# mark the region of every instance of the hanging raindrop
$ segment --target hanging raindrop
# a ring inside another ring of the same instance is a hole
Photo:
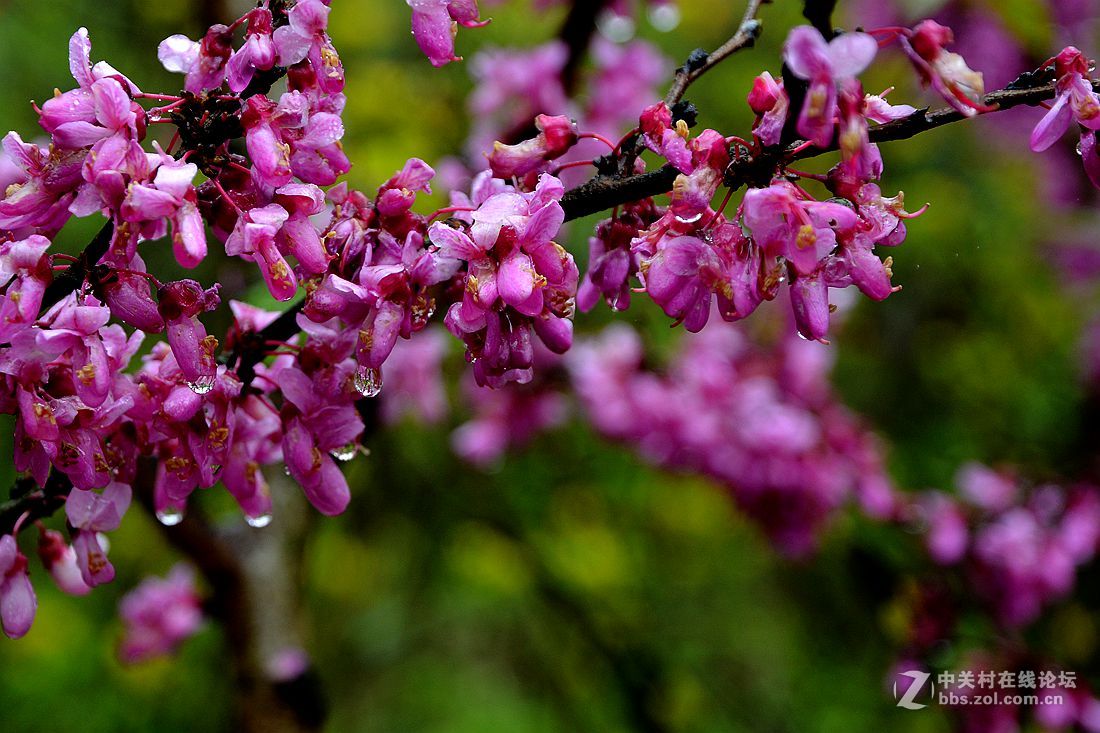
[[[182,509],[172,506],[170,506],[163,509],[157,510],[155,514],[157,519],[162,525],[170,527],[177,525],[183,520],[184,516]]]
[[[350,443],[331,451],[331,455],[338,461],[345,462],[350,461],[357,454],[357,447],[355,443]]]
[[[215,383],[215,377],[211,375],[209,376],[203,376],[193,382],[188,382],[189,387],[196,395],[204,395],[208,393],[212,390]]]
[[[362,395],[366,397],[375,397],[381,392],[382,386],[382,374],[381,369],[361,366],[356,373],[355,378],[355,389]]]

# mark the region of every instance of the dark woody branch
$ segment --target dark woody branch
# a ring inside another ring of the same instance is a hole
[[[574,219],[650,196],[669,192],[678,173],[670,164],[656,170],[627,177],[598,176],[565,194],[562,200],[568,219]],[[766,150],[756,155],[737,158],[726,171],[726,181],[736,188],[752,181],[766,186],[772,176],[790,162],[819,156],[837,150],[836,142],[826,148],[802,147],[804,141],[797,141],[783,148]],[[922,133],[969,118],[952,108],[934,110],[920,110],[905,118],[872,127],[868,132],[871,143],[882,143],[912,138]],[[1043,76],[1028,73],[1004,89],[985,95],[981,103],[1005,110],[1020,106],[1036,106],[1053,98],[1056,92],[1054,82],[1034,85],[1035,79]],[[1093,81],[1093,87],[1100,92],[1100,81]]]
[[[671,107],[682,99],[689,86],[700,77],[729,56],[738,51],[752,46],[762,30],[762,24],[757,18],[761,6],[772,0],[749,0],[743,19],[736,32],[727,42],[709,54],[701,49],[696,50],[676,72],[674,82],[665,98],[665,102]]]

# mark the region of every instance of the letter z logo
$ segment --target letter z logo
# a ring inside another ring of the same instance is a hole
[[[930,680],[931,673],[915,670],[899,673],[898,677],[909,677],[912,681],[899,699],[898,683],[896,679],[893,686],[893,693],[899,707],[911,710],[917,710],[925,708],[925,704],[916,702],[916,698],[928,681],[930,689],[928,693],[932,693]]]

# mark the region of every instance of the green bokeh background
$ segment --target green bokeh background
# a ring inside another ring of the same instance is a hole
[[[883,683],[903,621],[901,573],[919,569],[914,539],[844,517],[830,533],[818,558],[806,564],[782,560],[738,515],[719,488],[697,479],[658,473],[575,421],[481,474],[449,453],[446,431],[405,425],[373,439],[370,457],[351,465],[354,505],[342,518],[314,522],[305,557],[310,646],[332,706],[329,730],[460,733],[640,730],[638,719],[649,715],[674,731],[939,731],[948,724],[939,710],[898,711]],[[904,488],[950,487],[952,474],[965,459],[1014,463],[1035,479],[1073,475],[1080,467],[1083,392],[1078,379],[1077,339],[1091,302],[1081,293],[1066,294],[1043,246],[1068,224],[1036,200],[1037,178],[1030,156],[990,144],[981,124],[956,126],[886,147],[886,192],[904,189],[912,206],[934,202],[895,257],[895,279],[905,290],[882,304],[860,303],[835,341],[837,388],[887,441],[893,475]],[[210,626],[170,659],[128,668],[115,661],[117,599],[149,573],[163,574],[177,559],[137,509],[110,539],[118,580],[84,599],[64,597],[36,570],[39,612],[33,631],[19,643],[0,641],[0,731],[225,731],[231,696],[221,630]],[[335,0],[330,29],[348,72],[345,146],[354,163],[350,182],[371,191],[413,154],[432,162],[460,149],[469,124],[461,112],[470,83],[465,65],[432,70],[408,36],[408,8],[398,0]],[[35,117],[26,101],[69,87],[65,43],[77,25],[90,27],[94,59],[105,58],[147,90],[173,90],[179,85],[155,63],[156,42],[173,32],[200,33],[195,4],[179,0],[0,0],[0,127],[34,137]],[[756,71],[778,67],[778,49],[799,3],[765,6],[765,33],[756,51],[735,57],[691,89],[704,124],[735,133],[751,124],[743,99]],[[681,0],[683,23],[667,36],[642,28],[672,59],[722,42],[740,18],[741,2]],[[460,54],[491,45],[532,45],[555,35],[561,12],[532,16],[526,1],[491,8],[491,26],[459,33]],[[1077,602],[1057,608],[1035,641],[1087,671],[1094,654],[1096,613]],[[992,3],[1035,48],[1045,43],[1042,3]],[[663,343],[674,338],[650,309],[640,307],[625,315]],[[877,68],[865,82],[870,90],[911,76],[896,59]],[[61,234],[59,245],[75,252],[99,224],[80,220]],[[584,224],[573,227],[571,248],[583,260]],[[920,103],[921,93],[903,84],[893,99]],[[0,433],[3,455],[10,455],[10,420]],[[0,466],[0,486],[12,478],[7,464]],[[978,645],[990,630],[976,627],[972,641]]]

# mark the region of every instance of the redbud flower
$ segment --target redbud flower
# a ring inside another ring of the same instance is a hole
[[[166,284],[158,293],[159,311],[167,325],[167,338],[173,354],[185,379],[196,392],[205,393],[213,384],[217,366],[214,356],[218,343],[215,337],[207,335],[205,328],[197,316],[201,313],[216,308],[220,300],[217,293],[219,285],[205,290],[194,280],[183,280]]]
[[[951,106],[964,115],[971,116],[994,109],[983,104],[984,82],[982,74],[969,68],[962,56],[943,49],[954,40],[952,30],[932,20],[925,20],[916,26],[908,36],[904,35],[899,38],[903,49],[916,69],[924,85],[931,85]]]
[[[1058,78],[1056,85],[1057,95],[1049,110],[1033,130],[1030,141],[1031,150],[1038,152],[1046,150],[1076,122],[1081,130],[1079,151],[1084,161],[1086,171],[1094,182],[1100,179],[1095,150],[1095,131],[1100,129],[1100,98],[1093,90],[1088,74],[1090,63],[1075,47],[1069,46],[1054,58],[1055,71]]]
[[[247,31],[244,45],[232,54],[227,64],[227,77],[230,90],[239,93],[247,87],[256,71],[265,71],[271,69],[275,64],[277,53],[272,36],[273,31],[271,11],[264,7],[256,7],[247,14]]]
[[[197,206],[197,196],[193,181],[198,170],[196,165],[175,160],[161,152],[161,160],[151,181],[135,182],[128,187],[120,212],[123,220],[136,223],[161,219],[168,219],[172,225],[172,240],[173,252],[180,265],[187,268],[194,268],[206,257],[207,247],[204,224]]]
[[[90,490],[72,489],[66,502],[66,514],[69,522],[76,531],[73,537],[73,545],[84,582],[91,587],[113,580],[115,572],[102,545],[99,533],[113,531],[117,528],[131,501],[131,488],[119,482],[111,482],[100,495]]]
[[[113,270],[97,281],[98,292],[115,318],[147,333],[158,333],[164,330],[165,323],[159,312],[157,302],[151,294],[151,284],[148,278],[138,273],[145,270],[139,257],[135,259],[130,268],[122,270]],[[135,270],[134,265],[140,265],[142,270]]]
[[[20,638],[28,632],[33,622],[37,606],[37,600],[27,573],[27,558],[19,551],[15,538],[9,534],[0,536],[0,619],[5,635],[13,639]]]
[[[119,613],[125,627],[125,634],[118,653],[124,662],[133,663],[174,652],[184,640],[195,634],[201,627],[203,620],[201,602],[195,589],[193,573],[188,566],[176,565],[166,578],[148,578],[120,600]]]
[[[344,88],[344,71],[338,55],[326,32],[330,9],[324,0],[299,0],[287,13],[289,24],[275,30],[274,41],[280,66],[291,66],[308,58],[321,89],[327,94],[337,94]]]
[[[841,34],[827,43],[819,31],[811,26],[798,26],[791,31],[784,46],[784,61],[795,76],[809,82],[804,105],[800,113],[797,124],[798,133],[819,147],[827,147],[832,139],[837,113],[837,86],[861,73],[870,63],[878,51],[878,44],[870,35],[857,32]]]
[[[451,62],[461,60],[455,53],[454,41],[458,24],[468,27],[476,27],[485,24],[478,20],[478,9],[476,0],[405,0],[412,9],[412,31],[415,39],[422,52],[428,57],[433,66],[439,67]]]
[[[534,120],[539,133],[536,137],[514,145],[506,145],[498,141],[494,143],[493,152],[487,157],[494,176],[508,180],[514,176],[521,177],[542,168],[546,162],[556,159],[567,153],[578,140],[576,126],[570,119],[564,116],[552,116],[540,114]]]
[[[307,498],[322,514],[333,515],[342,513],[350,501],[350,492],[346,481],[332,455],[354,454],[355,445],[364,427],[353,402],[360,396],[353,384],[353,368],[349,362],[319,371],[311,377],[292,367],[279,372],[276,379],[286,400],[283,417],[285,429],[282,445],[284,459],[290,475],[302,486]]]
[[[221,87],[226,77],[226,65],[233,52],[232,43],[234,33],[226,26],[219,23],[210,27],[200,42],[193,41],[185,35],[177,34],[164,39],[158,46],[158,57],[165,69],[171,72],[186,74],[184,90],[196,94]]]
[[[75,550],[66,542],[60,532],[48,529],[42,529],[39,536],[38,553],[43,565],[61,590],[69,595],[84,596],[92,589],[84,582]]]
[[[45,254],[50,245],[49,239],[38,235],[32,235],[25,240],[0,242],[0,287],[5,288],[0,296],[0,342],[10,342],[15,333],[30,326],[38,317],[45,291],[52,279],[49,261]]]
[[[765,71],[754,80],[753,87],[748,96],[748,104],[758,118],[753,128],[753,133],[764,146],[774,146],[780,142],[782,131],[787,119],[790,102],[781,82],[774,79],[769,72]]]
[[[0,228],[20,232],[27,228],[33,228],[33,232],[50,236],[59,231],[70,216],[69,208],[75,199],[77,190],[82,183],[82,168],[86,155],[85,151],[67,151],[57,148],[43,149],[31,143],[24,143],[17,133],[9,132],[3,139],[4,151],[25,174],[22,180],[8,185],[0,202]]]

